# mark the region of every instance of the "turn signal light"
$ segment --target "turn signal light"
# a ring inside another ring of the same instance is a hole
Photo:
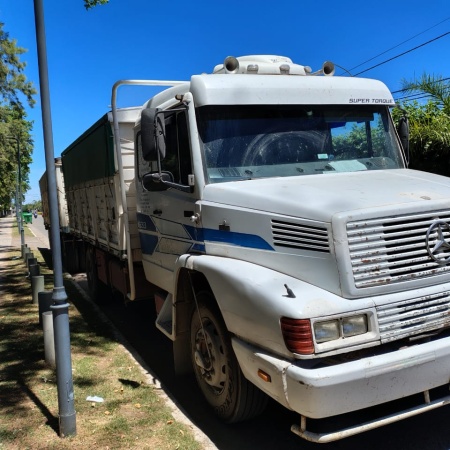
[[[264,381],[270,383],[271,381],[271,376],[265,372],[261,369],[260,370],[259,368],[257,373],[259,378],[260,378]]]
[[[294,319],[282,317],[280,321],[282,333],[286,347],[293,353],[306,355],[314,353],[314,345],[310,320],[308,319]]]

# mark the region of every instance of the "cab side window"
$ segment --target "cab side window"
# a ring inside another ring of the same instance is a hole
[[[162,171],[167,171],[172,173],[174,182],[184,185],[188,185],[188,175],[192,173],[189,139],[186,111],[178,111],[166,118],[165,126],[166,130],[166,156],[161,162],[161,167]]]
[[[142,153],[142,145],[141,132],[139,131],[136,136],[135,141],[135,166],[137,169],[137,177],[140,182],[143,176],[147,173],[152,170],[152,163],[144,159]]]

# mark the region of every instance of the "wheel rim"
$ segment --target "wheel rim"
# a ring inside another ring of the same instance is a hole
[[[224,345],[214,325],[210,320],[203,323],[203,326],[196,332],[195,339],[195,344],[194,355],[195,363],[202,379],[214,390],[216,394],[220,394],[224,390],[227,376],[226,371],[226,356],[224,352]]]

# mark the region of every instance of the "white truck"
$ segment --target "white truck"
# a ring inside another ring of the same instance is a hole
[[[156,326],[173,341],[175,369],[180,373],[193,371],[203,395],[220,418],[232,423],[261,413],[269,396],[301,416],[291,430],[314,443],[333,441],[448,404],[450,396],[439,392],[450,380],[450,180],[444,177],[407,169],[402,143],[407,141],[406,125],[398,134],[389,113],[395,102],[384,84],[375,80],[333,76],[333,65],[327,62],[318,73],[285,57],[262,55],[227,59],[209,74],[193,75],[189,81],[122,81],[114,85],[111,111],[61,154],[69,216],[69,232],[64,234],[63,242],[82,242],[90,288],[94,297],[101,298],[107,285],[133,300],[154,294],[157,310]],[[322,419],[417,395],[422,399],[399,412],[337,430],[314,432],[307,426],[307,418]],[[124,84],[170,86],[138,108],[117,109],[117,89]]]
[[[58,207],[59,224],[61,231],[67,232],[69,231],[68,224],[69,223],[67,207],[67,202],[65,197],[64,180],[62,172],[62,167],[61,158],[55,158],[55,171],[56,177],[55,177],[57,193]],[[50,227],[50,215],[48,195],[48,183],[46,173],[41,177],[39,183],[42,201],[42,214],[44,225],[47,229]]]

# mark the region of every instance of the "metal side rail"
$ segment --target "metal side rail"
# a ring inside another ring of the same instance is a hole
[[[306,430],[306,417],[301,415],[301,422],[300,426],[295,424],[291,426],[291,431],[306,440],[316,443],[327,443],[335,441],[390,424],[429,411],[445,406],[450,404],[450,395],[444,397],[440,399],[430,402],[429,397],[429,391],[425,391],[425,404],[424,404],[407,409],[402,412],[389,415],[359,425],[328,433],[319,433],[311,432]]]

